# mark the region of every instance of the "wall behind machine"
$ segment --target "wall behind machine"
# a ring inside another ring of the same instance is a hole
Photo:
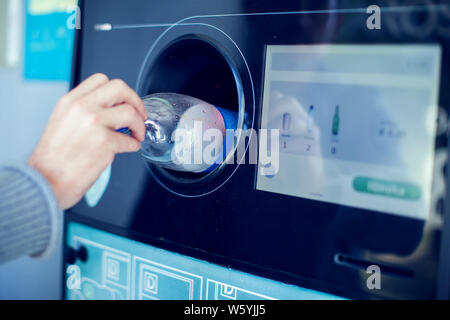
[[[8,31],[0,31],[7,34],[12,27],[15,31],[13,41],[6,42],[1,48],[11,48],[11,44],[20,44],[17,55],[18,64],[12,65],[0,64],[0,125],[2,133],[0,137],[0,163],[25,163],[39,139],[56,103],[68,91],[71,60],[71,47],[67,45],[63,51],[60,46],[56,46],[56,52],[45,53],[53,57],[58,56],[58,67],[67,68],[67,72],[60,73],[58,77],[49,77],[49,73],[34,73],[31,78],[26,71],[40,70],[43,65],[36,65],[38,60],[33,54],[33,48],[39,47],[39,41],[47,40],[54,41],[46,37],[39,37],[50,27],[45,25],[45,21],[59,21],[65,29],[65,19],[54,19],[62,13],[61,8],[69,2],[63,0],[53,1],[39,0],[39,4],[32,0],[9,0],[5,2],[19,10],[14,17],[1,22],[7,24],[9,28],[1,28]],[[43,260],[37,260],[26,257],[0,266],[0,299],[61,299],[61,277],[62,250],[60,245],[50,258]],[[51,14],[54,18],[49,20],[44,19],[46,14]],[[66,36],[70,37],[74,33],[68,29]],[[62,28],[55,31],[59,35],[63,35]],[[52,13],[52,6],[56,9]],[[46,44],[41,42],[42,48]],[[28,18],[33,15],[33,19]],[[53,31],[54,23],[51,27]]]

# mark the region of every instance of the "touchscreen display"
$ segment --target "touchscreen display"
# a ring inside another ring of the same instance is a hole
[[[429,212],[437,119],[441,54],[441,48],[436,45],[318,45],[280,46],[267,46],[261,129],[279,129],[279,170],[269,175],[263,175],[262,165],[258,167],[257,190],[270,192],[422,219],[426,219]]]

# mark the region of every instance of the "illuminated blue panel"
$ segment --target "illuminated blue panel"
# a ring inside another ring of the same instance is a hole
[[[30,80],[68,81],[70,78],[73,48],[74,30],[68,27],[68,22],[73,13],[66,11],[77,1],[71,0],[58,1],[26,0],[26,23],[24,53],[25,60],[24,75],[25,79]]]
[[[78,261],[76,265],[67,266],[66,296],[69,299],[104,299],[197,300],[249,300],[272,299],[342,299],[335,296],[312,290],[289,285],[221,267],[213,264],[150,246],[76,223],[70,223],[67,232],[67,244],[75,248],[82,246],[86,247],[88,254],[88,259],[85,263]]]

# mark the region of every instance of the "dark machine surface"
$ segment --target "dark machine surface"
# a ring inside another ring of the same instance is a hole
[[[376,298],[403,299],[448,297],[448,230],[444,231],[448,221],[444,208],[445,194],[444,168],[446,163],[447,139],[439,124],[436,136],[433,179],[430,211],[424,219],[257,190],[257,165],[229,164],[206,176],[165,171],[146,164],[139,154],[120,155],[114,162],[108,187],[97,206],[91,207],[84,200],[68,212],[68,224],[73,221],[154,246],[251,274],[348,298]],[[142,96],[158,92],[175,92],[193,96],[239,113],[241,127],[260,129],[262,115],[266,46],[331,44],[350,45],[406,45],[423,44],[439,45],[442,53],[439,97],[440,117],[449,110],[450,12],[447,1],[434,1],[433,5],[424,6],[421,1],[385,1],[378,3],[382,10],[382,30],[367,29],[367,7],[375,3],[364,1],[203,1],[91,0],[82,2],[82,28],[77,34],[73,79],[74,86],[95,72],[103,72],[110,78],[122,78]],[[366,286],[367,268],[372,265],[380,266],[382,289],[372,291]],[[438,154],[445,158],[437,163]]]

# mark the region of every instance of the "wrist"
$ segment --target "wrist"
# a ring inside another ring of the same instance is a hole
[[[60,210],[64,208],[61,205],[59,188],[55,178],[51,172],[52,171],[45,167],[47,166],[40,164],[43,162],[39,160],[38,154],[37,156],[35,151],[29,159],[27,163],[29,167],[30,167],[35,170],[46,180],[48,184],[51,188],[58,204]]]

